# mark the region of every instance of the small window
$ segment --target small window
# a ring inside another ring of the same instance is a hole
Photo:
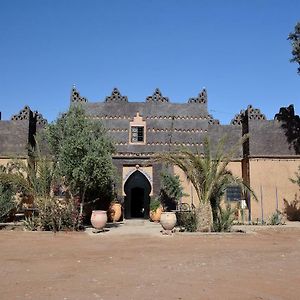
[[[242,191],[240,186],[234,185],[230,185],[232,186],[228,186],[226,190],[226,197],[227,201],[238,201],[242,200]]]
[[[134,143],[144,142],[144,127],[142,126],[132,126],[131,129],[131,142]]]

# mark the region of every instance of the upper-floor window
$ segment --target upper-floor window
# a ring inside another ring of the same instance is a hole
[[[142,144],[144,145],[146,141],[146,123],[139,114],[137,111],[137,115],[134,118],[132,122],[130,122],[129,141],[132,144]]]
[[[131,126],[131,142],[134,143],[140,142],[144,142],[144,127],[142,126]]]

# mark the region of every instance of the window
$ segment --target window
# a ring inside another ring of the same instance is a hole
[[[130,123],[129,126],[129,142],[130,144],[134,144],[145,145],[146,143],[146,123],[143,119],[139,114],[139,112],[137,112],[136,115]]]
[[[134,143],[144,142],[144,126],[131,126],[131,142]]]
[[[226,190],[226,197],[227,201],[238,201],[242,200],[242,191],[240,186],[234,185],[230,185],[232,186],[228,186]]]

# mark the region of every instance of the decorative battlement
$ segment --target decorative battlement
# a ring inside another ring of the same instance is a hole
[[[208,124],[211,125],[220,125],[220,124],[219,120],[215,119],[214,119],[212,115],[208,114]]]
[[[189,98],[188,103],[195,103],[206,104],[207,102],[207,92],[205,88],[204,87],[200,93],[199,93],[197,97],[191,98]]]
[[[36,123],[40,125],[45,125],[48,123],[46,119],[44,118],[42,114],[37,111],[31,111],[30,107],[26,105],[23,109],[19,111],[19,113],[12,116],[11,119],[12,121],[29,120],[30,120],[30,118],[36,119]]]
[[[74,85],[71,92],[70,102],[73,103],[83,103],[88,102],[86,98],[85,97],[81,97],[79,91],[76,90],[75,85]]]
[[[241,110],[239,114],[236,114],[234,118],[232,119],[230,124],[233,125],[241,125],[243,121],[247,114],[249,120],[266,120],[266,116],[258,109],[253,108],[252,105],[249,105],[246,110]]]
[[[20,112],[16,114],[11,117],[11,120],[15,121],[24,120],[29,120],[30,118],[30,114],[31,116],[32,112],[29,107],[29,106],[25,105],[23,109],[19,111]]]
[[[33,113],[33,117],[37,118],[36,119],[36,123],[40,125],[46,125],[48,123],[47,119],[44,118],[42,114],[37,111],[34,111]]]
[[[105,98],[105,102],[128,102],[128,100],[127,96],[122,96],[118,89],[116,88],[114,88],[112,92],[111,96],[108,96]]]
[[[169,98],[167,97],[162,96],[162,95],[161,91],[157,88],[156,88],[152,96],[148,96],[146,99],[146,102],[169,102]]]

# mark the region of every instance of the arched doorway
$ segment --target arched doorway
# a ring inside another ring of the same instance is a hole
[[[125,209],[125,218],[148,218],[149,214],[149,210],[150,198],[151,186],[149,181],[143,173],[137,170],[129,176],[124,186],[124,191],[126,195],[125,197],[125,201],[124,205]]]

